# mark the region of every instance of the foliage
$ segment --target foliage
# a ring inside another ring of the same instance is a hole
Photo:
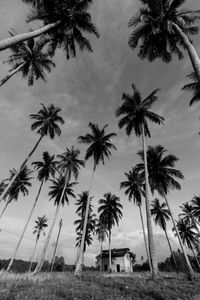
[[[69,198],[68,196],[75,198],[74,192],[73,189],[74,185],[78,183],[76,182],[66,183],[66,179],[62,175],[62,177],[56,179],[52,179],[50,180],[52,184],[49,188],[50,190],[48,194],[50,196],[50,200],[53,199],[54,199],[54,205],[58,205],[60,202],[60,200],[63,202],[61,203],[64,207],[65,201],[68,205],[69,203]],[[64,194],[63,192],[64,186],[65,187]],[[61,198],[62,192],[63,194],[62,200]],[[65,185],[65,183],[66,184],[66,188]]]
[[[32,163],[32,164],[38,172],[37,179],[40,181],[46,181],[48,180],[50,176],[54,177],[56,169],[56,161],[54,160],[55,156],[56,155],[52,155],[52,156],[46,151],[44,152],[43,153],[43,161],[37,161]]]
[[[192,79],[192,82],[187,84],[183,86],[182,90],[190,92],[194,93],[193,94],[192,100],[191,98],[189,105],[190,105],[190,106],[194,104],[200,100],[200,84],[198,80],[195,72],[192,73],[187,76],[191,81]]]

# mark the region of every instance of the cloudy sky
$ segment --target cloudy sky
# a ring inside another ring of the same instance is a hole
[[[134,82],[144,97],[156,88],[161,88],[158,101],[152,109],[166,118],[164,126],[150,126],[152,138],[146,142],[151,145],[161,144],[171,153],[181,158],[176,167],[183,172],[185,179],[182,183],[182,191],[172,191],[168,196],[171,207],[176,218],[180,212],[179,206],[184,202],[190,200],[195,194],[199,194],[200,168],[199,155],[200,151],[199,122],[199,104],[189,108],[190,94],[181,91],[181,87],[186,83],[186,75],[190,73],[192,68],[185,52],[185,60],[179,61],[175,58],[172,63],[166,64],[158,60],[152,63],[140,60],[137,56],[137,51],[133,51],[128,47],[127,42],[130,32],[127,26],[128,20],[137,10],[139,3],[135,0],[102,0],[94,2],[91,13],[101,35],[100,39],[91,38],[94,53],[78,53],[76,58],[68,61],[59,49],[54,58],[57,67],[48,76],[48,83],[37,81],[33,87],[28,87],[26,81],[22,79],[20,74],[16,75],[0,88],[0,179],[8,177],[10,168],[17,168],[38,139],[37,135],[30,130],[31,122],[29,115],[38,111],[42,102],[46,105],[53,103],[61,108],[65,124],[62,128],[62,135],[52,141],[45,137],[31,161],[41,160],[42,152],[48,150],[52,155],[64,152],[66,147],[77,146],[77,136],[87,133],[89,122],[97,123],[101,127],[109,123],[108,131],[115,131],[118,135],[113,141],[118,149],[104,166],[99,166],[95,175],[92,190],[94,207],[97,211],[98,201],[107,192],[112,192],[119,196],[123,205],[123,218],[118,227],[113,228],[112,247],[128,247],[135,253],[139,262],[141,256],[145,256],[141,226],[138,209],[133,203],[129,203],[123,192],[119,190],[120,183],[124,178],[124,173],[138,162],[137,151],[141,149],[141,141],[133,134],[128,138],[123,130],[119,131],[115,114],[115,110],[121,103],[122,92],[131,92],[131,84]],[[24,225],[40,184],[34,179],[28,197],[20,196],[17,202],[10,204],[0,223],[1,232],[0,237],[0,258],[9,258],[12,254]],[[59,219],[63,217],[63,225],[59,249],[59,255],[63,255],[67,264],[74,263],[76,255],[75,244],[75,228],[73,223],[76,218],[74,200],[72,198],[69,205],[65,206],[61,211],[52,236],[48,259],[52,254],[52,247],[55,242]],[[0,39],[8,37],[8,32],[12,27],[18,32],[25,32],[29,30],[31,25],[25,23],[26,15],[30,8],[18,0],[0,0],[1,5],[0,16]],[[37,216],[47,215],[50,224],[55,211],[53,203],[48,200],[48,184],[43,190],[36,209],[18,253],[17,258],[29,259],[34,245],[33,226]],[[156,249],[159,261],[169,255],[168,247],[163,234],[159,228],[154,227]],[[92,161],[88,161],[85,168],[80,172],[79,183],[75,191],[77,195],[88,188],[92,167]],[[94,244],[88,248],[85,258],[86,265],[94,265],[95,257],[99,251],[100,246],[94,237]],[[2,62],[9,56],[9,50],[0,53],[0,77],[5,76],[8,70],[8,66]],[[174,250],[178,245],[171,231],[172,224],[167,225]],[[187,0],[187,6],[194,9],[198,7],[198,0]],[[81,150],[81,158],[85,155],[85,146],[78,145]],[[44,238],[42,238],[39,246],[37,256],[43,247]],[[197,50],[199,50],[198,38],[195,42]],[[0,203],[0,209],[3,209],[4,203]],[[107,241],[103,247],[108,248]]]

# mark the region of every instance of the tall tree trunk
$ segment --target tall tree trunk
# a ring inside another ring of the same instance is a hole
[[[41,271],[45,258],[48,248],[50,240],[56,220],[58,216],[59,211],[62,201],[67,184],[68,183],[70,178],[70,174],[68,174],[68,180],[67,178],[67,174],[66,177],[65,184],[63,188],[62,193],[60,198],[59,203],[57,206],[54,216],[51,226],[49,230],[47,238],[41,254],[37,265],[33,273],[35,274]]]
[[[103,271],[103,266],[102,253],[102,240],[101,242],[100,255],[100,271]]]
[[[197,53],[195,48],[192,43],[191,43],[189,39],[185,34],[180,28],[177,24],[173,23],[173,26],[176,32],[180,37],[183,43],[186,48],[191,62],[194,70],[195,72],[199,82],[200,82],[200,59]]]
[[[111,230],[109,230],[109,271],[108,269],[109,273],[112,273],[112,264],[111,249]]]
[[[25,62],[21,64],[16,68],[10,72],[1,80],[0,81],[0,86],[1,86],[7,82],[11,77],[23,68],[26,63],[27,62]]]
[[[157,274],[158,270],[156,258],[155,245],[154,246],[153,232],[151,216],[150,210],[149,193],[149,186],[147,161],[146,146],[145,140],[144,127],[142,123],[142,138],[143,148],[144,158],[145,178],[145,198],[147,223],[148,237],[149,253],[151,262],[152,272],[152,278],[154,279]]]
[[[145,232],[144,223],[141,209],[141,205],[138,205],[140,213],[140,215],[142,226],[144,240],[145,246],[147,257],[148,262],[149,264],[151,274],[152,272],[152,266],[150,260],[149,254],[148,245]]]
[[[23,170],[27,163],[30,158],[35,151],[41,141],[43,137],[41,134],[40,137],[36,143],[34,147],[23,162],[18,170],[11,180],[8,185],[3,192],[0,197],[0,201],[4,199],[5,198],[7,194],[9,189],[19,174],[21,170],[22,171]],[[1,213],[0,218],[2,217],[3,213]]]
[[[54,271],[53,270],[54,265],[55,261],[55,256],[58,244],[59,239],[62,226],[62,218],[59,223],[59,228],[56,242],[54,250],[52,259],[50,272]]]
[[[37,238],[35,244],[34,249],[32,255],[30,259],[30,263],[29,267],[28,272],[31,272],[33,260],[35,255],[35,253],[37,246],[38,240]]]
[[[75,276],[80,276],[82,271],[82,267],[84,259],[84,249],[85,239],[87,227],[89,211],[90,201],[90,195],[91,187],[94,175],[95,169],[95,164],[94,166],[91,178],[88,192],[88,196],[85,215],[84,222],[84,224],[82,233],[80,249],[78,259],[76,263],[75,273]]]
[[[195,259],[199,269],[200,269],[200,265],[196,255],[192,246],[191,244],[191,249],[193,253]]]
[[[173,253],[169,239],[167,232],[167,230],[165,229],[163,229],[165,233],[166,237],[168,243],[172,258],[173,258],[174,264],[177,270],[177,263],[175,257]]]
[[[1,213],[0,218],[1,218],[6,210],[8,205],[10,204],[12,200],[10,199],[9,198],[5,205]]]
[[[184,255],[185,260],[188,271],[188,278],[189,280],[193,280],[195,276],[194,272],[191,265],[186,252],[181,239],[176,223],[171,210],[167,199],[165,195],[164,197],[165,201],[167,205],[168,209],[170,213],[171,218],[173,223],[173,225],[175,229],[179,242],[182,252]]]
[[[11,267],[13,263],[19,248],[22,240],[24,236],[26,230],[31,218],[36,205],[42,188],[44,181],[45,180],[42,180],[40,185],[39,190],[37,195],[33,206],[31,210],[30,214],[26,223],[23,230],[17,245],[14,253],[12,258],[11,259],[7,268],[6,271],[10,271]]]
[[[27,40],[35,38],[49,32],[50,30],[55,28],[60,25],[61,21],[62,20],[58,20],[58,21],[49,24],[42,27],[42,28],[26,33],[19,34],[5,39],[1,41],[0,42],[0,51],[7,49],[14,45]]]

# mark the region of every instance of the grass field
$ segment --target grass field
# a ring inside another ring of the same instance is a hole
[[[69,300],[78,300],[121,300],[125,299],[130,300],[134,299],[135,300],[143,299],[150,300],[200,300],[200,278],[199,276],[195,282],[186,281],[184,274],[179,275],[168,273],[162,273],[158,279],[154,282],[150,279],[148,274],[136,273],[130,276],[119,276],[116,274],[109,276],[96,272],[84,273],[82,279],[78,279],[71,273],[56,273],[58,274],[42,273],[36,276],[32,276],[25,274],[20,275],[14,274],[8,274],[4,272],[0,272],[0,299],[3,300]]]

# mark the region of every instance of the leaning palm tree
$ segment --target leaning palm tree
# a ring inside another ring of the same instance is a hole
[[[67,58],[76,55],[76,50],[77,46],[81,51],[84,50],[93,51],[90,42],[82,33],[86,33],[93,34],[97,37],[99,37],[98,31],[92,21],[91,16],[88,11],[92,3],[92,0],[77,0],[73,1],[65,0],[61,1],[55,0],[44,1],[26,0],[22,1],[26,3],[32,4],[32,9],[27,19],[28,22],[37,20],[43,23],[43,27],[27,33],[23,33],[0,41],[0,51],[27,40],[43,35],[47,35],[50,40],[51,53],[54,54],[56,48],[58,47],[63,49],[66,54]]]
[[[177,266],[177,265],[175,257],[172,250],[168,235],[167,233],[166,222],[170,220],[170,213],[168,209],[166,207],[166,203],[162,203],[161,205],[159,199],[155,198],[152,202],[151,207],[151,214],[153,217],[156,225],[158,225],[162,228],[165,233],[166,238],[168,243],[172,258],[173,258],[174,264],[176,268]]]
[[[129,201],[133,200],[134,204],[136,204],[137,205],[139,209],[142,227],[144,240],[146,251],[148,261],[151,272],[152,272],[152,268],[150,259],[149,254],[148,245],[146,237],[144,223],[141,206],[142,206],[142,197],[144,194],[144,181],[143,177],[139,174],[138,170],[134,167],[128,173],[124,173],[126,177],[127,180],[124,181],[120,183],[120,189],[125,188],[125,195],[129,196],[128,197]]]
[[[32,265],[36,250],[38,242],[40,238],[41,232],[45,237],[45,228],[48,226],[47,221],[48,220],[46,216],[44,215],[41,217],[37,217],[37,220],[35,221],[36,225],[35,224],[33,234],[36,234],[36,238],[35,245],[33,252],[30,259],[30,264],[28,272],[30,272],[32,267]]]
[[[134,28],[129,38],[128,44],[133,50],[138,46],[139,40],[141,43],[138,56],[143,59],[147,58],[151,61],[157,58],[161,58],[164,62],[171,62],[173,54],[177,55],[179,59],[183,59],[183,50],[186,49],[194,70],[200,82],[200,60],[193,44],[191,37],[195,35],[199,32],[199,27],[194,24],[200,19],[200,10],[194,11],[187,9],[182,9],[181,7],[187,0],[141,0],[142,6],[138,12],[129,20],[129,26]]]
[[[7,268],[7,271],[9,271],[12,266],[13,263],[16,256],[21,243],[28,225],[32,216],[37,203],[40,195],[43,184],[48,180],[50,176],[54,177],[55,172],[56,162],[54,159],[54,155],[52,156],[50,156],[48,152],[44,152],[43,155],[43,161],[39,161],[32,163],[38,171],[38,175],[37,177],[40,182],[41,182],[39,188],[38,192],[35,199],[33,206],[31,210],[28,218],[26,222],[19,240],[17,244],[13,255]]]
[[[102,266],[103,262],[102,257],[103,243],[105,240],[107,236],[108,238],[108,233],[106,228],[102,223],[100,220],[98,220],[96,225],[95,234],[97,237],[97,238],[101,245],[100,250],[100,271],[103,271],[103,264]]]
[[[28,86],[32,86],[35,80],[41,79],[46,82],[46,78],[45,71],[51,73],[51,68],[55,66],[54,62],[48,57],[49,55],[43,50],[46,45],[48,40],[41,37],[37,42],[33,39],[14,45],[10,49],[12,54],[9,57],[4,63],[7,63],[12,66],[8,73],[0,82],[0,86],[6,83],[11,77],[17,73],[22,73],[22,78],[26,78],[28,82]],[[11,36],[15,35],[10,31]]]
[[[158,100],[158,95],[157,97],[158,88],[151,93],[143,100],[140,93],[137,89],[133,83],[132,85],[133,93],[132,95],[124,93],[122,96],[123,104],[116,110],[116,117],[123,116],[119,122],[119,128],[126,127],[126,133],[129,137],[133,130],[134,130],[136,136],[142,136],[143,150],[145,161],[145,196],[146,212],[147,220],[148,240],[150,260],[152,273],[152,277],[154,278],[158,271],[157,266],[153,234],[150,211],[149,194],[148,171],[147,165],[146,150],[145,136],[151,136],[148,126],[148,121],[158,124],[163,124],[164,118],[155,113],[150,110],[151,106]]]
[[[190,106],[194,104],[199,101],[200,101],[200,82],[198,81],[198,77],[197,77],[195,72],[192,73],[187,76],[187,77],[192,80],[192,82],[187,84],[183,86],[182,90],[190,92],[194,93],[193,94],[192,100],[191,98],[189,105],[190,105]]]
[[[196,261],[199,269],[200,267],[200,265],[194,250],[195,248],[195,244],[198,242],[196,234],[193,230],[193,226],[191,225],[190,225],[182,219],[180,219],[177,221],[177,225],[178,231],[183,242],[192,252]],[[175,228],[173,228],[173,231],[175,231]]]
[[[25,165],[25,168],[22,170],[20,172],[16,178],[16,179],[12,185],[9,189],[7,195],[7,201],[1,213],[0,218],[2,217],[9,204],[14,200],[17,201],[20,193],[24,195],[22,196],[25,196],[29,194],[28,188],[32,186],[31,182],[30,181],[34,178],[29,176],[34,172],[26,167]],[[12,178],[16,175],[17,171],[14,169],[10,171],[10,181],[12,181]]]
[[[167,196],[168,192],[175,189],[180,190],[181,186],[177,179],[184,179],[183,173],[175,168],[175,164],[179,159],[174,155],[168,154],[170,155],[165,155],[167,150],[161,145],[155,146],[149,146],[147,153],[147,159],[149,175],[149,181],[152,193],[152,195],[156,191],[164,198],[168,209],[170,213],[171,219],[177,235],[181,249],[184,255],[188,272],[188,278],[191,279],[195,276],[191,265],[182,243],[181,237],[180,237],[173,214],[168,201]],[[141,171],[144,177],[145,171],[145,164],[144,155],[141,150],[138,154],[143,161],[143,163],[137,165],[137,168]]]
[[[180,207],[182,211],[182,213],[178,215],[180,216],[182,220],[188,223],[194,227],[198,234],[199,239],[200,237],[200,231],[195,218],[193,210],[193,205],[188,202],[186,202],[184,203]]]
[[[28,161],[37,148],[44,136],[49,136],[52,140],[56,135],[60,136],[61,132],[61,130],[59,126],[58,127],[58,123],[63,124],[64,124],[64,120],[59,116],[60,108],[56,107],[52,104],[47,107],[46,107],[42,104],[41,103],[42,107],[37,114],[32,114],[31,113],[30,118],[36,121],[31,125],[31,129],[33,130],[37,130],[37,132],[40,136],[34,147],[23,162],[3,192],[0,197],[0,201],[5,198],[8,191],[18,175],[20,171],[22,171],[26,165]]]
[[[120,198],[113,194],[109,193],[104,193],[104,198],[99,200],[100,207],[99,205],[98,209],[98,213],[100,213],[99,218],[100,221],[103,225],[108,230],[109,242],[109,272],[112,272],[111,253],[111,233],[113,226],[117,225],[118,226],[119,221],[122,217],[123,216],[122,211],[121,211],[123,207],[120,202]]]
[[[61,231],[62,225],[63,227],[63,223],[62,219],[60,219],[59,226],[59,228],[56,241],[54,249],[53,256],[51,261],[51,265],[50,272],[52,272],[54,267],[55,260],[56,250],[57,252],[58,243]]]
[[[88,195],[88,199],[86,209],[82,238],[79,255],[78,260],[76,264],[75,275],[79,276],[82,270],[82,266],[84,258],[84,242],[86,231],[87,221],[89,212],[90,198],[90,194],[93,177],[97,166],[102,162],[104,165],[106,157],[108,160],[111,155],[111,150],[114,149],[116,150],[116,148],[112,143],[110,139],[117,135],[114,133],[105,134],[105,129],[106,129],[108,125],[106,125],[101,129],[100,130],[97,124],[89,123],[88,127],[91,129],[92,133],[88,133],[84,136],[79,136],[78,139],[79,142],[84,144],[88,144],[89,146],[87,150],[86,151],[85,160],[88,160],[89,158],[93,158],[94,163],[93,167],[92,174],[89,186]]]
[[[69,204],[69,196],[75,198],[74,191],[73,193],[73,188],[76,183],[77,182],[66,183],[66,178],[62,176],[63,177],[61,177],[57,179],[52,179],[50,180],[52,184],[50,187],[50,190],[48,194],[50,196],[50,200],[54,198],[54,204],[56,207],[55,213],[53,219],[51,226],[49,230],[47,238],[37,265],[34,271],[34,274],[40,271],[42,267],[48,248],[50,240],[56,220],[58,216],[59,210],[62,204],[63,207],[65,203]]]

